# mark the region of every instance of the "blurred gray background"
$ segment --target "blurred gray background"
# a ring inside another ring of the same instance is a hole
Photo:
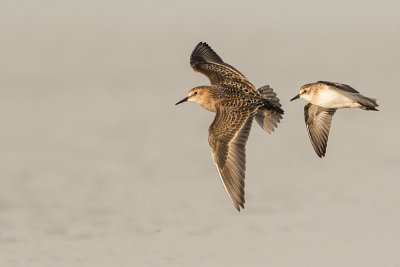
[[[400,266],[400,185],[399,126],[398,109],[400,62],[400,1],[394,1],[137,1],[1,1],[0,9],[0,266]],[[233,208],[221,184],[208,147],[208,128],[215,116],[194,103],[173,106],[193,87],[210,83],[206,78],[193,72],[189,65],[190,52],[199,41],[206,41],[228,63],[239,69],[258,87],[268,84],[276,91],[285,111],[285,116],[275,133],[270,136],[254,123],[247,146],[246,207],[240,214]],[[304,101],[289,102],[301,85],[319,80],[329,80],[349,84],[365,95],[378,98],[380,112],[341,109],[334,117],[326,158],[318,159],[307,137],[303,114]]]

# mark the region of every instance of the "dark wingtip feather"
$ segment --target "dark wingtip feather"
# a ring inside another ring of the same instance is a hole
[[[313,142],[315,142],[311,136],[310,136],[313,147],[315,151],[319,158],[321,158],[325,157],[326,152],[327,148],[327,139],[325,142],[318,144]]]
[[[238,203],[235,205],[235,209],[239,212],[244,209],[244,203]]]
[[[196,45],[196,46],[193,51],[190,59],[190,63],[193,65],[194,64],[204,62],[202,63],[208,62],[223,63],[222,59],[218,56],[212,48],[205,42],[201,42]]]

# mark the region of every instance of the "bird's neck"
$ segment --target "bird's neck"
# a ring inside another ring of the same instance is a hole
[[[204,90],[201,98],[196,101],[205,109],[212,112],[216,112],[215,100],[212,94],[210,93],[211,87],[203,88],[206,90]]]

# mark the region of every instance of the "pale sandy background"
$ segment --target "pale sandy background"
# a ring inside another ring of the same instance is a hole
[[[155,1],[43,1],[2,1],[0,5],[0,266],[400,266],[400,161],[399,150],[400,2],[396,1]],[[213,114],[192,103],[174,106],[192,87],[208,84],[206,78],[194,73],[188,63],[191,51],[199,41],[207,41],[225,61],[237,67],[257,86],[269,84],[276,90],[286,113],[277,131],[269,136],[254,123],[247,149],[246,209],[239,214],[231,205],[220,182],[209,152],[207,137]],[[302,84],[319,80],[330,80],[348,83],[366,95],[377,98],[382,111],[342,110],[335,115],[326,159],[319,159],[310,145],[303,120],[304,101],[288,102]]]

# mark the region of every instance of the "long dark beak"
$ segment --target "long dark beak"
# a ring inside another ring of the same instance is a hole
[[[185,98],[175,104],[176,105],[180,104],[187,101],[188,99],[188,97],[185,97]]]
[[[298,99],[300,96],[299,94],[297,95],[290,100],[291,101]]]

